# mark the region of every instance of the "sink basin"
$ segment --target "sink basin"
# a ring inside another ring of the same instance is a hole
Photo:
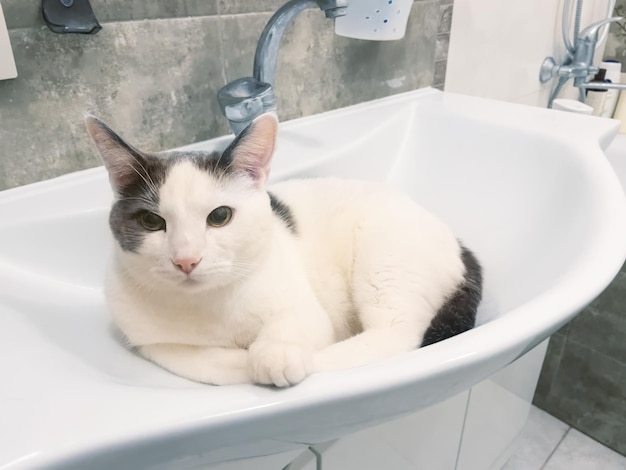
[[[620,181],[625,192],[626,192],[626,134],[620,134],[614,138],[614,139],[606,150],[605,152],[609,161],[612,165]]]
[[[292,177],[328,175],[385,181],[404,191],[447,222],[484,263],[485,295],[479,314],[479,325],[469,332],[393,359],[345,371],[313,375],[295,387],[283,390],[250,385],[215,387],[193,383],[168,373],[125,349],[111,326],[102,295],[103,275],[110,245],[106,214],[112,198],[104,168],[88,170],[0,193],[0,344],[4,345],[0,360],[0,466],[2,470],[40,467],[66,469],[185,468],[302,449],[432,405],[469,388],[503,368],[548,337],[602,291],[614,277],[626,256],[626,204],[621,186],[603,152],[617,131],[617,122],[423,89],[281,124],[272,177],[276,180]],[[227,137],[189,146],[199,148],[224,146]]]

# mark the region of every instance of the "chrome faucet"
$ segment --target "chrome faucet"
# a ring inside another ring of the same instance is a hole
[[[600,29],[610,23],[622,20],[622,17],[612,17],[594,23],[580,31],[575,38],[573,49],[562,64],[558,65],[553,57],[546,57],[541,65],[539,78],[541,83],[545,83],[554,77],[558,77],[558,82],[549,98],[548,107],[551,108],[553,101],[567,81],[572,77],[574,86],[579,88],[579,101],[584,102],[586,88],[614,89],[615,88],[626,89],[626,85],[594,82],[590,84],[589,79],[595,75],[599,69],[592,65]]]
[[[287,27],[300,12],[312,8],[318,8],[325,13],[326,18],[334,18],[345,15],[349,0],[291,0],[276,11],[265,27],[258,41],[253,66],[253,77],[245,77],[234,80],[223,87],[218,91],[218,100],[223,113],[229,121],[232,129],[237,136],[256,117],[264,113],[276,110],[276,101],[274,92],[277,58],[281,39]]]

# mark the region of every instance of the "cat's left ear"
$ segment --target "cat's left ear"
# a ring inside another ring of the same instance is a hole
[[[242,131],[225,152],[230,154],[231,165],[234,169],[245,173],[252,177],[261,187],[265,184],[269,176],[272,157],[274,153],[276,142],[278,123],[277,117],[272,113],[266,113],[256,118],[247,128]]]

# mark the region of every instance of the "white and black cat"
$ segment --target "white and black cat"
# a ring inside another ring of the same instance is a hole
[[[277,132],[277,119],[268,113],[256,119],[224,152],[184,152],[144,153],[127,144],[106,125],[92,116],[86,119],[87,127],[104,161],[116,197],[110,213],[110,226],[116,242],[105,289],[111,315],[131,346],[143,356],[181,377],[212,384],[258,383],[285,386],[298,383],[313,372],[349,367],[383,359],[456,335],[473,327],[481,292],[482,277],[479,263],[442,222],[404,195],[375,183],[327,178],[285,181],[266,188]]]

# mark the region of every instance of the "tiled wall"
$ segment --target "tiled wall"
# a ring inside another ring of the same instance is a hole
[[[534,400],[535,404],[579,430],[626,456],[626,264],[607,290],[577,317],[552,337]],[[605,57],[619,59],[626,65],[626,32],[621,25],[612,25],[606,47]],[[626,0],[617,0],[615,14],[619,16],[626,15]]]
[[[148,150],[171,148],[228,133],[227,121],[220,114],[215,96],[218,89],[231,79],[250,74],[257,38],[270,16],[285,0],[136,0],[90,0],[96,15],[104,28],[96,35],[57,35],[45,28],[40,12],[41,0],[0,0],[5,14],[19,74],[17,79],[0,82],[0,189],[14,187],[100,164],[90,145],[82,124],[82,113],[87,110],[101,117],[133,143]],[[452,0],[416,0],[413,5],[406,36],[400,41],[372,42],[343,38],[334,34],[332,21],[326,20],[321,12],[312,10],[302,14],[286,32],[280,52],[276,86],[280,119],[285,120],[430,85],[443,85],[452,6]]]
[[[554,32],[561,0],[536,0],[497,2],[489,0],[456,0],[453,27],[449,53],[448,72],[445,89],[449,91],[502,100],[546,107],[550,86],[541,85],[538,79],[539,67],[544,57],[560,52],[558,46],[559,38]]]
[[[554,56],[559,60],[563,58],[565,49],[562,42],[560,29],[563,0],[514,0],[504,1],[482,0],[455,0],[454,7],[453,33],[451,37],[447,68],[446,91],[461,93],[542,107],[546,107],[553,83],[541,84],[538,79],[540,66],[545,56]],[[585,26],[603,17],[606,12],[607,0],[584,0],[582,25]],[[570,86],[560,97],[577,97],[574,88]]]

